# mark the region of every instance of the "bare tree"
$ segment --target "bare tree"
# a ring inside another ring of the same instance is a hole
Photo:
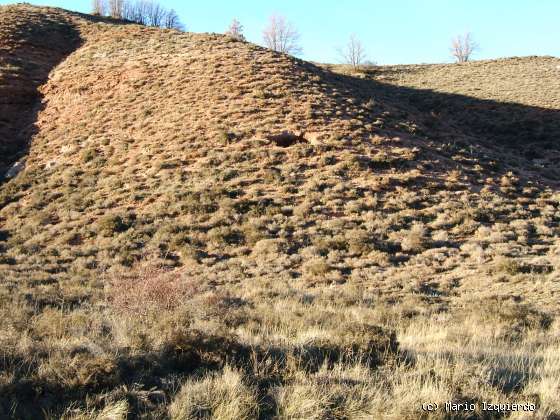
[[[94,11],[98,11],[102,10],[106,13],[115,18],[128,20],[139,24],[172,29],[182,30],[185,28],[180,21],[178,14],[172,9],[167,9],[154,0],[108,0],[108,5],[105,7],[105,0],[95,0],[93,3]]]
[[[227,31],[226,30],[226,34],[231,36],[239,40],[245,41],[245,37],[243,34],[243,30],[244,30],[243,26],[238,20],[234,18],[231,23]]]
[[[460,35],[453,39],[450,50],[452,55],[456,60],[457,62],[462,63],[470,61],[474,52],[478,50],[479,48],[478,44],[473,40],[471,33],[467,33],[464,35]]]
[[[93,0],[92,3],[92,14],[102,16],[105,14],[106,5],[104,0]]]
[[[163,20],[162,27],[169,29],[184,30],[184,26],[180,21],[179,17],[174,9],[171,9],[166,12],[164,17]]]
[[[358,69],[366,59],[365,51],[361,42],[354,33],[352,34],[349,39],[345,47],[339,49],[339,53],[343,58],[345,63],[351,65],[354,69]]]
[[[143,5],[142,1],[133,2],[127,1],[122,6],[121,15],[122,19],[132,21],[141,24],[146,24],[143,20],[143,14],[141,9]]]
[[[263,39],[266,46],[271,49],[276,51],[293,55],[301,54],[302,50],[299,43],[300,34],[292,24],[286,21],[285,17],[274,14],[270,16],[268,25],[263,32]]]
[[[149,10],[152,4],[151,0],[138,0],[135,2],[127,2],[124,7],[123,17],[128,20],[144,25],[149,25]]]
[[[119,19],[123,18],[123,13],[125,2],[124,0],[109,0],[108,6],[109,10],[108,11],[110,16],[114,18]]]
[[[157,27],[162,26],[166,11],[158,2],[149,1],[149,6],[147,10],[147,18],[150,26],[154,26]]]
[[[122,1],[121,10],[121,18],[143,25],[153,26],[172,29],[183,30],[184,28],[177,13],[172,9],[167,9],[163,7],[158,3],[152,0],[121,1]]]

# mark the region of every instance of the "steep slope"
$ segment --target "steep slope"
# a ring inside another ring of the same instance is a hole
[[[47,79],[36,79],[43,100],[36,118],[17,130],[32,134],[25,172],[0,186],[0,314],[4,332],[0,337],[0,415],[17,406],[19,417],[37,418],[43,411],[77,416],[112,410],[140,417],[169,415],[177,419],[229,412],[232,418],[334,418],[391,416],[417,418],[425,398],[480,401],[490,395],[497,400],[538,400],[542,416],[559,413],[554,391],[545,387],[555,375],[557,340],[559,197],[554,169],[501,143],[497,144],[456,122],[430,123],[431,110],[405,100],[402,87],[335,73],[303,61],[220,35],[186,33],[105,22],[59,10],[19,6],[0,9],[5,29],[0,42],[13,48],[14,21],[25,15],[29,22],[65,21],[79,36],[79,44],[72,38]],[[426,380],[436,375],[438,394],[429,395]],[[32,56],[24,50],[16,58],[24,63]],[[6,114],[5,127],[14,127],[16,119]],[[39,32],[48,45],[51,32]],[[0,49],[0,61],[12,56]]]
[[[78,34],[66,17],[60,13],[47,9],[42,14],[22,12],[20,7],[4,6],[0,15],[0,155],[0,173],[4,172],[4,167],[14,159],[27,145],[27,141],[34,133],[26,130],[33,121],[40,101],[37,88],[46,81],[49,73],[66,55],[76,48],[79,39]]]

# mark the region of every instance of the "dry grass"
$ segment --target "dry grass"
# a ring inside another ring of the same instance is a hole
[[[183,384],[180,390],[176,395],[170,407],[170,414],[172,419],[185,419],[214,418],[226,420],[249,419],[257,417],[258,413],[258,402],[256,398],[256,392],[243,383],[243,373],[226,366],[219,375],[213,374],[200,380],[190,380]]]
[[[500,154],[499,159],[487,154],[487,158],[495,159],[488,168],[496,169],[504,164],[516,167],[515,173],[538,172],[537,178],[546,177],[558,182],[560,175],[556,168],[559,155],[557,139],[560,132],[558,113],[560,108],[559,58],[555,57],[513,57],[503,59],[479,61],[457,64],[399,65],[367,68],[354,75],[371,81],[376,90],[375,96],[385,102],[407,107],[408,121],[400,122],[400,127],[410,132],[443,143],[435,146],[461,164],[481,168],[485,166],[481,160],[472,157],[478,154],[480,146],[492,149]],[[515,176],[502,177],[502,192],[512,191],[511,184]],[[349,70],[343,66],[325,66],[346,74]],[[464,134],[469,135],[469,139],[459,138],[452,133],[458,129]]]
[[[345,75],[219,35],[181,33],[93,19],[64,11],[21,5],[0,8],[0,45],[14,45],[14,27],[28,26],[48,39],[53,34],[40,26],[47,16],[79,34],[80,41],[62,62],[42,63],[51,71],[31,100],[26,171],[0,185],[0,415],[21,418],[315,418],[320,419],[423,418],[423,402],[535,402],[534,418],[551,419],[558,415],[560,223],[556,142],[531,136],[533,124],[514,131],[503,119],[512,111],[540,122],[554,135],[558,106],[550,93],[556,86],[546,57],[455,66],[430,67],[369,69],[365,74]],[[508,99],[505,86],[493,97],[487,85],[467,81],[515,72],[516,80],[535,80],[526,63],[549,81],[516,89],[518,97]],[[0,87],[16,77],[24,84],[27,76],[0,49]],[[469,418],[468,414],[437,412],[438,418]],[[471,417],[501,418],[478,410]],[[459,77],[463,86],[448,85]]]

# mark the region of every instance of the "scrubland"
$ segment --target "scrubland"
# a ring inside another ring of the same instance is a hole
[[[447,66],[380,67],[352,73],[338,66],[315,65],[221,35],[184,33],[103,20],[55,9],[19,5],[0,7],[0,92],[17,79],[23,86],[38,80],[31,107],[6,94],[0,100],[21,118],[4,117],[2,142],[11,146],[1,165],[25,158],[25,171],[0,185],[0,417],[87,419],[152,418],[278,419],[557,418],[560,414],[560,327],[558,316],[560,268],[559,77],[559,59],[535,57]],[[534,413],[422,411],[423,402],[535,403]],[[62,42],[55,61],[44,29],[47,20],[71,33],[72,44]]]

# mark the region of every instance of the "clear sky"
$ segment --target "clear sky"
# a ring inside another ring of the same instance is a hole
[[[224,32],[232,18],[236,17],[244,26],[247,40],[262,44],[262,30],[270,14],[274,12],[285,15],[300,31],[303,50],[302,58],[315,61],[336,63],[340,61],[336,48],[343,45],[353,32],[362,40],[367,52],[368,58],[382,64],[452,62],[449,52],[449,46],[452,36],[470,31],[481,48],[474,59],[532,55],[547,55],[560,56],[560,0],[201,0],[160,0],[160,4],[176,10],[189,31],[200,32]],[[52,0],[28,1],[32,3],[66,8],[83,12],[89,12],[91,2],[87,0]],[[13,1],[0,0],[0,4],[9,4]]]

